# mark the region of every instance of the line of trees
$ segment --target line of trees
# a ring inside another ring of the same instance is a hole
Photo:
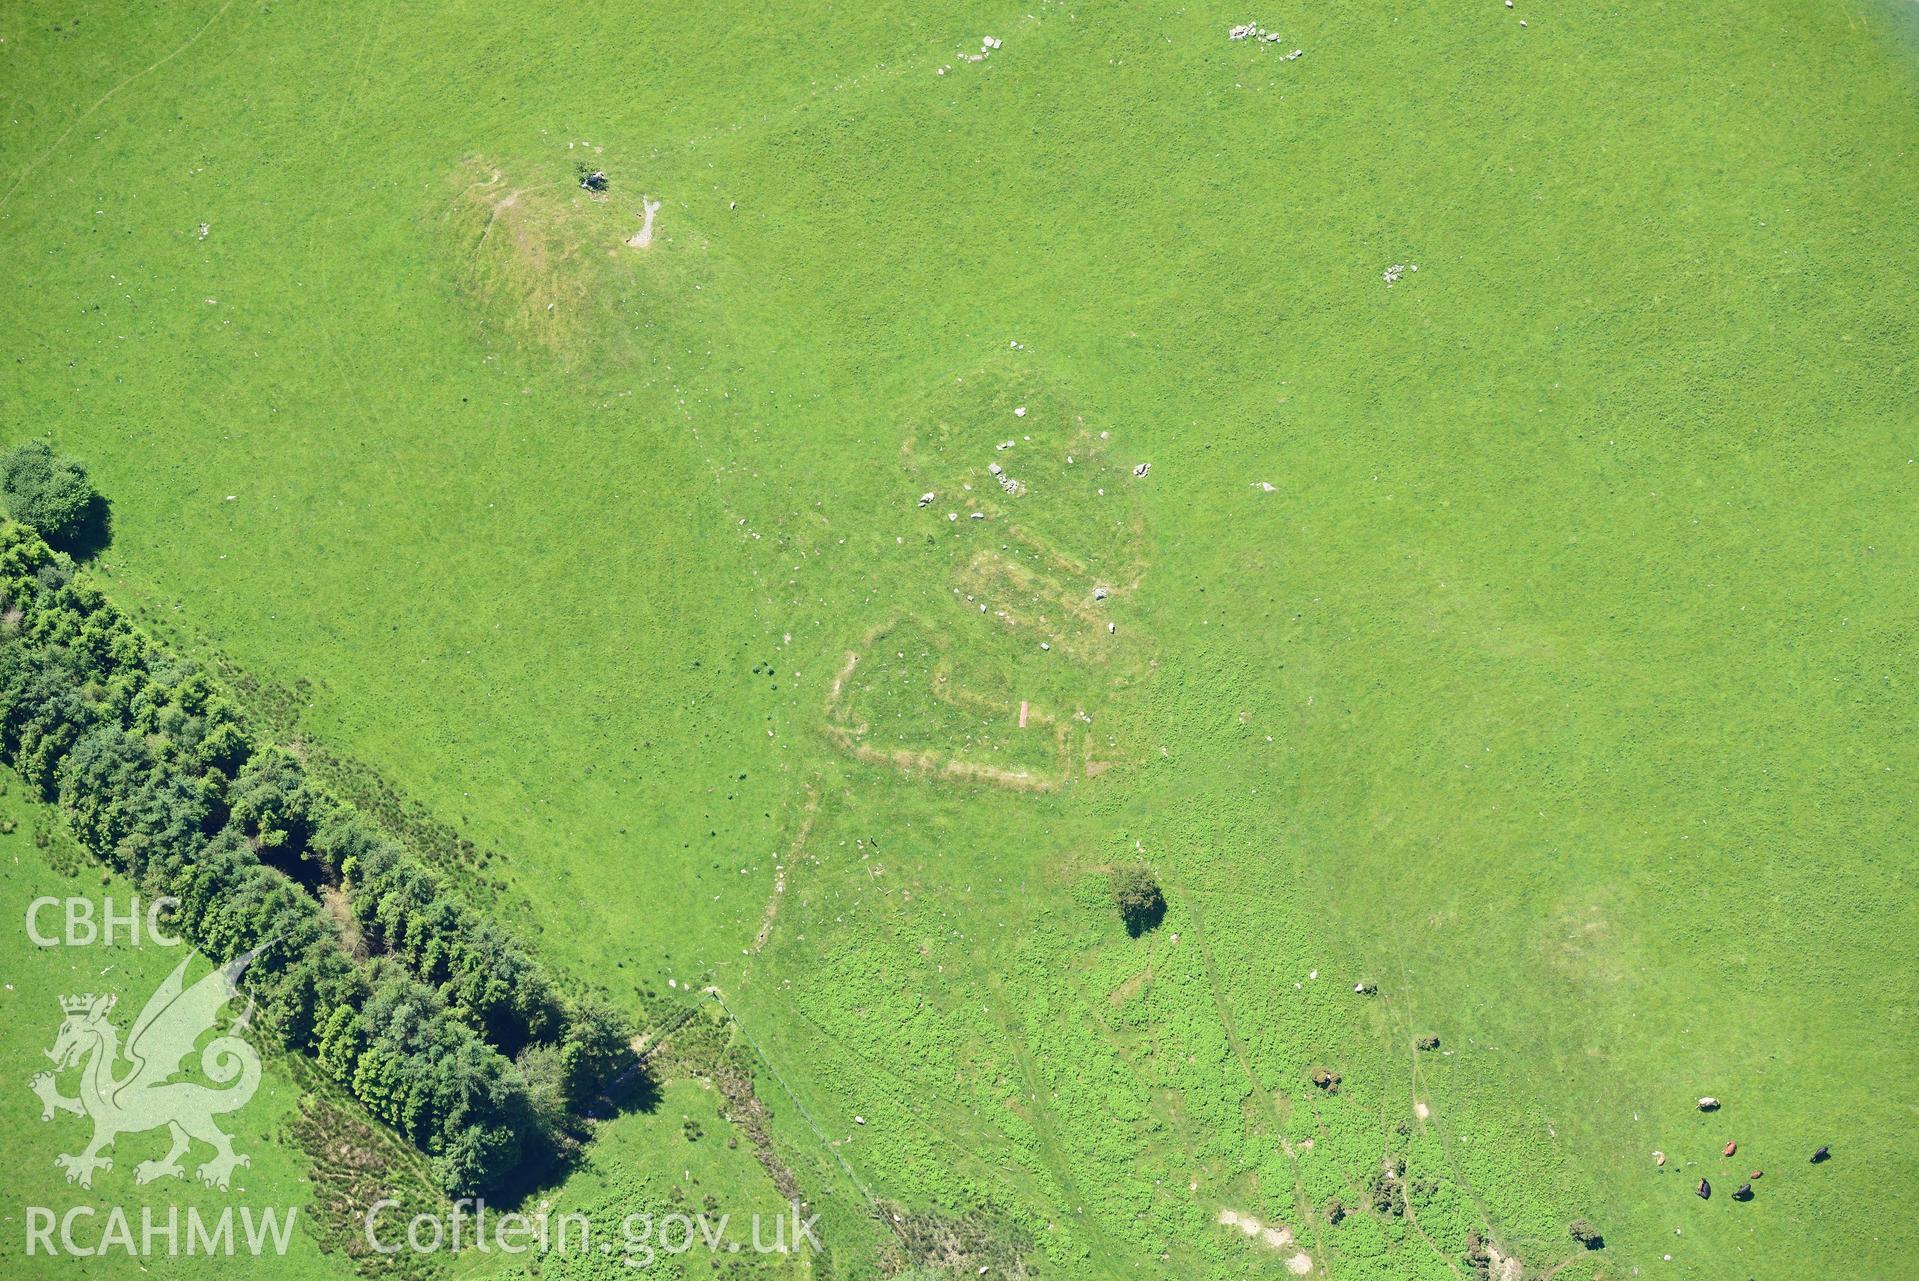
[[[148,889],[180,900],[179,930],[216,961],[254,953],[242,984],[258,1005],[258,1024],[289,1045],[308,1052],[370,1110],[430,1155],[443,1187],[456,1196],[496,1190],[525,1164],[546,1159],[562,1141],[572,1113],[630,1061],[625,1023],[601,1002],[563,997],[525,949],[459,900],[402,845],[328,794],[289,752],[256,741],[218,683],[135,627],[72,562],[20,523],[0,522],[0,757],[66,811],[83,846]],[[343,897],[372,959],[355,960],[321,897],[329,888]]]

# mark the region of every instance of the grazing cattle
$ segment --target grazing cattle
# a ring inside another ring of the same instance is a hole
[[[1822,1163],[1830,1159],[1830,1154],[1829,1147],[1825,1145],[1821,1145],[1814,1153],[1811,1158],[1811,1162],[1815,1164]]]
[[[1699,1183],[1696,1189],[1696,1194],[1702,1199],[1710,1199],[1711,1195],[1711,1187],[1707,1179],[1702,1178]]]
[[[1754,1195],[1749,1182],[1740,1186],[1733,1195],[1735,1200],[1743,1202],[1752,1200]]]
[[[1749,1177],[1752,1180],[1757,1180],[1763,1177],[1763,1170],[1754,1170],[1750,1172]]]
[[[1723,1157],[1730,1157],[1735,1154],[1737,1147],[1736,1141],[1729,1141],[1725,1146],[1722,1153]]]
[[[1721,1105],[1717,1098],[1710,1096],[1700,1097],[1697,1105],[1699,1110],[1703,1112],[1710,1112],[1718,1110]]]

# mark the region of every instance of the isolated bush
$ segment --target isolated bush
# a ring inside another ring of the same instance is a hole
[[[1136,938],[1159,925],[1165,914],[1166,904],[1161,890],[1149,868],[1139,865],[1131,865],[1114,870],[1111,881],[1112,898],[1130,935]]]
[[[0,500],[9,515],[34,529],[43,538],[56,544],[69,541],[82,530],[98,499],[84,466],[78,460],[56,454],[46,442],[36,440],[26,442],[0,456]]]
[[[576,1105],[590,1099],[635,1061],[630,1046],[632,1032],[626,1021],[611,1008],[596,1001],[587,999],[569,1003],[566,1012],[566,1033],[560,1047],[568,1100]]]

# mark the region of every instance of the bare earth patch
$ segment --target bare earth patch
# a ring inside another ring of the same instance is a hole
[[[1491,1264],[1489,1274],[1491,1281],[1522,1281],[1524,1270],[1522,1262],[1515,1257],[1505,1256],[1494,1247],[1488,1246],[1487,1253]]]
[[[761,923],[750,948],[751,953],[757,955],[764,947],[771,935],[783,897],[786,892],[788,877],[795,861],[805,855],[805,849],[818,809],[819,799],[817,790],[809,783],[805,786],[806,799],[802,817],[797,833],[789,844],[785,859],[776,863],[775,882],[773,892],[763,910]]]
[[[650,245],[653,239],[655,216],[661,206],[661,201],[649,200],[643,194],[642,199],[643,208],[642,228],[624,242],[630,247],[644,249]]]
[[[1295,1244],[1291,1229],[1282,1224],[1264,1224],[1254,1216],[1229,1209],[1221,1209],[1216,1217],[1219,1224],[1237,1229],[1246,1236],[1271,1249],[1281,1249]],[[1289,1270],[1302,1275],[1312,1269],[1311,1255],[1301,1251],[1293,1253],[1286,1261]]]

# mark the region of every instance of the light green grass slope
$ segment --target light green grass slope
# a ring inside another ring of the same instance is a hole
[[[1675,1266],[1696,1277],[1893,1274],[1919,1245],[1897,1204],[1917,1183],[1904,1081],[1915,1061],[1912,873],[1913,391],[1919,179],[1909,21],[1883,7],[1330,4],[1263,13],[1061,5],[525,10],[235,4],[168,11],[15,7],[0,22],[0,432],[50,435],[88,460],[115,505],[114,590],[271,680],[312,682],[307,731],[384,772],[507,858],[500,906],[558,962],[624,995],[660,977],[717,982],[864,1184],[915,1209],[983,1201],[1032,1232],[1052,1276],[1238,1276],[1285,1260],[1214,1222],[1221,1208],[1284,1224],[1337,1276],[1451,1276],[1474,1225],[1539,1270],[1572,1256],[1565,1223],[1583,1213],[1610,1243],[1561,1277]],[[1142,854],[1161,870],[1173,909],[1158,934],[1128,941],[1101,900],[1104,867]],[[1091,496],[1006,396],[1098,432],[1115,481]],[[1329,1225],[1391,1150],[1408,1161],[1417,1222],[1367,1213]],[[942,772],[953,759],[1044,772],[1056,725],[1069,730],[1060,784],[1032,791]],[[836,690],[847,661],[909,623],[923,639],[870,684]],[[988,462],[1044,481],[976,523]],[[797,1109],[776,1105],[775,1131],[800,1161],[830,1160]],[[651,249],[626,249],[642,193],[664,201]],[[1110,577],[1112,637],[1070,612]],[[583,158],[614,179],[605,205],[571,185]],[[1285,35],[1275,49],[1225,39],[1251,17]],[[1730,1202],[1735,1170],[1766,1169],[1752,1204]],[[1315,1065],[1343,1074],[1330,1099],[1306,1082]],[[1055,720],[1009,727],[1019,700]]]

